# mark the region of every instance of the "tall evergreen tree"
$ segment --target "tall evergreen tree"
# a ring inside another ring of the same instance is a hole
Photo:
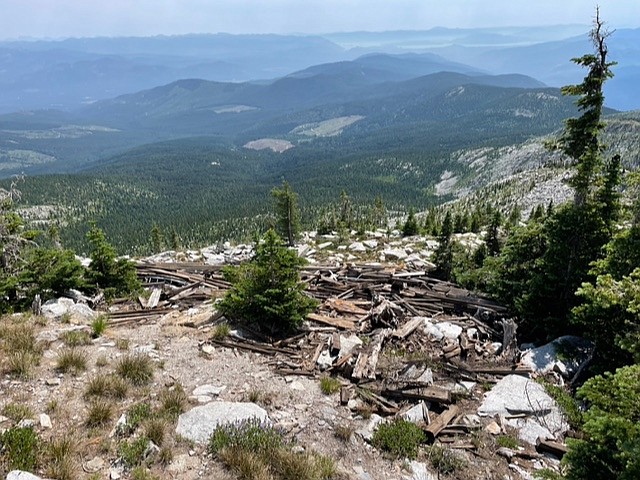
[[[279,235],[286,240],[289,246],[293,246],[300,232],[300,213],[298,203],[298,195],[293,190],[287,181],[284,180],[281,188],[274,187],[271,192],[275,204],[276,216],[276,230]]]

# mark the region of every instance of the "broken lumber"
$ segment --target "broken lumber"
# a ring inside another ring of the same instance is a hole
[[[441,414],[428,425],[424,430],[427,435],[429,441],[433,442],[440,432],[457,416],[459,411],[459,407],[455,405],[451,405],[448,409]]]
[[[537,441],[536,446],[536,450],[541,453],[549,453],[561,459],[568,451],[568,447],[561,443],[543,439],[541,436]]]

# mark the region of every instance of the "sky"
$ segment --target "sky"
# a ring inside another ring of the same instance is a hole
[[[590,25],[597,1],[600,6],[602,16],[611,28],[640,27],[640,0],[372,0],[0,0],[0,39],[85,37],[94,36],[145,36],[162,34],[169,35],[192,33],[328,33],[344,31],[425,30],[436,26],[457,27],[533,26],[568,24]]]

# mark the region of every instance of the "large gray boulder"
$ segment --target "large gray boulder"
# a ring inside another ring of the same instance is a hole
[[[205,444],[215,429],[219,426],[239,423],[254,419],[262,423],[270,424],[270,420],[267,413],[264,409],[253,403],[237,402],[212,402],[205,405],[199,406],[179,416],[176,433],[198,444]]]
[[[535,444],[539,436],[548,439],[558,438],[568,430],[568,425],[555,400],[548,395],[543,386],[528,378],[516,375],[509,375],[500,380],[490,391],[485,394],[485,398],[478,410],[478,415],[491,417],[498,416],[502,418],[504,423],[517,429],[519,438],[528,443]]]

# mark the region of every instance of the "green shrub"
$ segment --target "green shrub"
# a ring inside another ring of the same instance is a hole
[[[119,433],[123,435],[130,435],[135,432],[135,431],[142,422],[150,418],[152,413],[149,403],[142,402],[134,405],[126,412],[126,421],[125,425],[121,425]]]
[[[146,385],[153,379],[153,366],[150,358],[143,354],[130,354],[122,357],[118,362],[116,366],[116,372],[119,376],[137,386]]]
[[[510,435],[499,435],[496,439],[496,444],[501,447],[512,449],[516,449],[518,446],[518,440],[514,437]]]
[[[120,442],[118,446],[118,453],[125,465],[131,468],[140,465],[144,460],[146,451],[150,441],[145,437],[140,437],[130,442],[125,441]]]
[[[380,424],[374,433],[372,440],[373,445],[378,448],[388,452],[397,457],[406,457],[411,459],[416,458],[420,445],[425,442],[426,438],[423,430],[413,423],[402,419],[395,419],[393,422]]]
[[[37,460],[37,454],[39,446],[39,438],[32,428],[16,428],[10,428],[0,434],[0,464],[5,463],[9,470],[21,470],[31,472],[35,471]]]
[[[563,460],[570,466],[567,476],[569,480],[612,478],[620,480],[630,480],[640,478],[640,364],[618,369],[614,374],[610,373],[592,378],[579,389],[578,394],[590,407],[584,414],[584,433],[588,436],[586,440],[568,439],[569,451]]]
[[[137,277],[135,263],[125,259],[118,259],[115,248],[108,242],[103,231],[93,223],[87,235],[87,239],[91,249],[90,254],[91,262],[86,272],[87,281],[88,285],[103,289],[107,299],[113,298],[117,296],[126,296],[138,293],[141,289],[141,284]]]

